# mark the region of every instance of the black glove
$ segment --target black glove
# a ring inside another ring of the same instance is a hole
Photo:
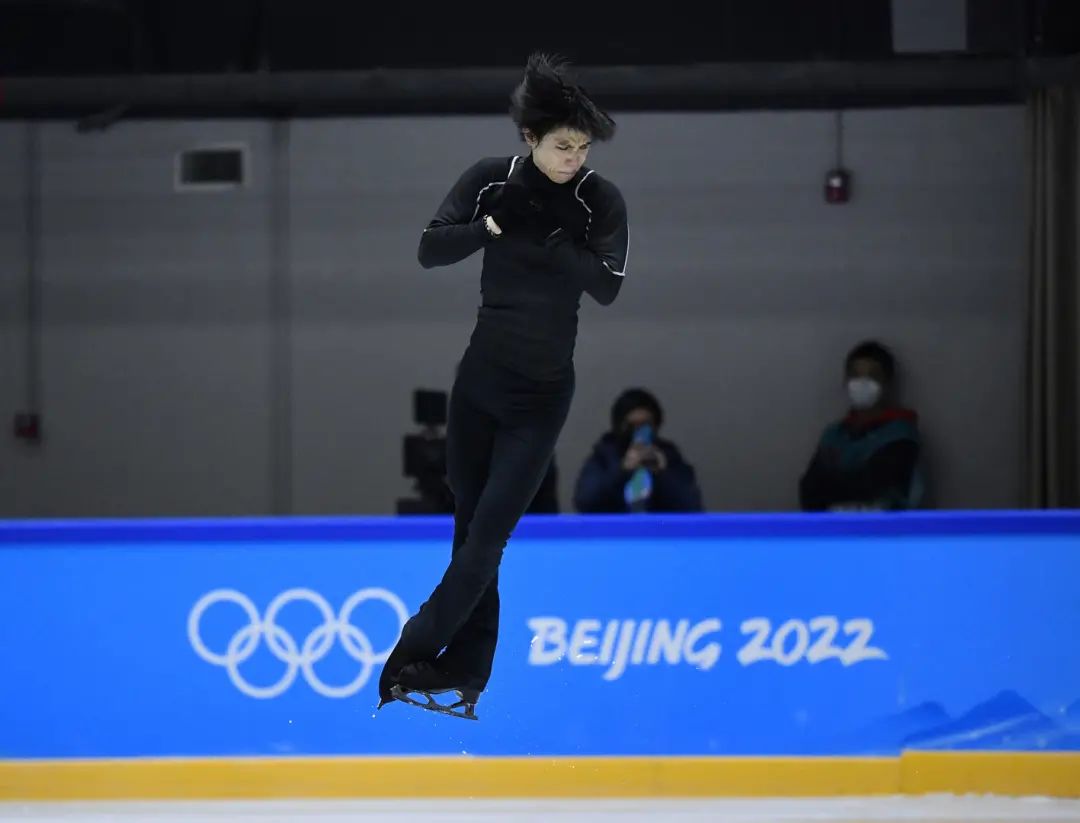
[[[518,182],[508,181],[500,189],[495,199],[495,203],[489,214],[505,235],[529,235],[531,239],[542,242],[545,237],[557,228],[548,214],[541,198],[537,194]]]
[[[550,250],[557,249],[565,245],[573,244],[574,241],[571,233],[560,227],[557,227],[543,238],[543,244]]]

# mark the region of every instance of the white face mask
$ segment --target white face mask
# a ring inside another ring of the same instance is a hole
[[[847,384],[849,398],[853,407],[858,410],[866,410],[876,405],[881,396],[882,388],[880,383],[870,378],[851,378]]]

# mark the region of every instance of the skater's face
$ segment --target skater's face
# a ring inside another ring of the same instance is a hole
[[[539,141],[529,132],[524,133],[526,140],[532,150],[533,162],[548,178],[557,183],[566,183],[574,177],[586,161],[591,142],[588,135],[573,129],[562,127],[549,132]]]

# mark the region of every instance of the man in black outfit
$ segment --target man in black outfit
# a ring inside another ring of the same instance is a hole
[[[413,694],[426,695],[426,706],[469,717],[490,676],[499,628],[498,570],[505,544],[542,483],[576,389],[573,357],[581,295],[587,293],[603,306],[613,303],[624,280],[629,241],[625,203],[617,187],[583,164],[592,141],[611,139],[616,125],[569,77],[565,63],[533,54],[512,97],[511,116],[531,152],[526,156],[484,158],[465,171],[448,193],[420,239],[419,262],[426,268],[453,264],[483,249],[482,305],[450,397],[447,434],[447,474],[455,500],[453,554],[441,581],[406,626],[383,668],[379,683],[380,707],[395,698],[414,703]],[[461,700],[449,706],[438,704],[430,695],[454,691]]]

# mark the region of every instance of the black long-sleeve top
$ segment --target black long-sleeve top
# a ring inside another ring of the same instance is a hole
[[[417,258],[425,268],[455,264],[483,248],[484,254],[481,278],[482,299],[471,343],[491,358],[533,379],[552,379],[564,374],[572,364],[581,296],[586,291],[602,306],[614,302],[624,279],[630,244],[625,203],[617,186],[585,166],[565,184],[549,180],[528,157],[485,157],[464,172],[449,191],[422,235]],[[485,215],[499,210],[502,189],[509,182],[523,185],[539,208],[527,228],[492,238],[484,224]]]

